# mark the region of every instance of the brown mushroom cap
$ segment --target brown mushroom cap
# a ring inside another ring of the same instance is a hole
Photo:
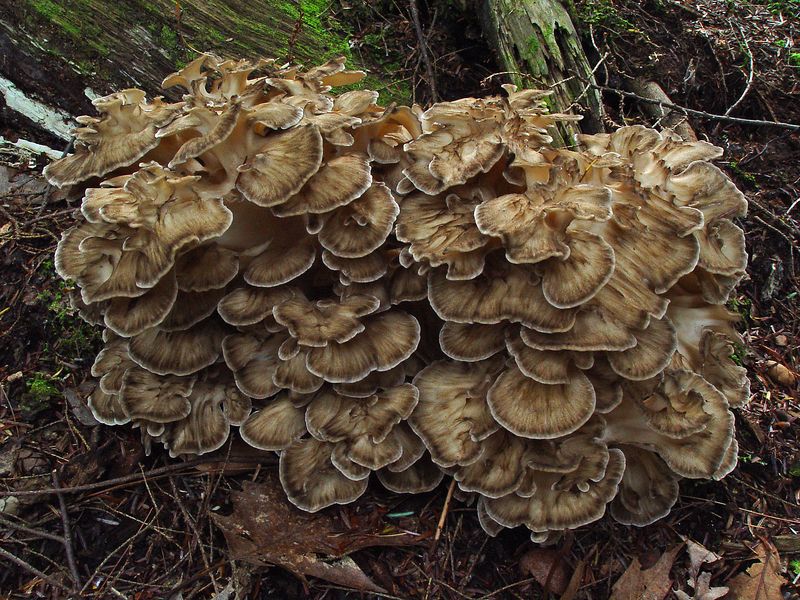
[[[188,329],[179,331],[164,331],[157,328],[149,329],[131,338],[129,348],[131,358],[143,368],[160,375],[189,375],[217,361],[222,351],[222,340],[226,332],[222,324],[215,320],[206,320]]]
[[[246,395],[258,399],[263,399],[276,394],[280,390],[275,384],[273,378],[279,362],[278,349],[287,336],[278,334],[270,334],[265,332],[261,334],[232,334],[225,337],[222,341],[222,350],[226,364],[233,373],[237,387]]]
[[[140,334],[147,329],[157,326],[169,315],[176,301],[178,294],[178,287],[174,272],[170,272],[166,275],[153,287],[140,296],[133,298],[118,298],[111,300],[104,314],[105,325],[119,335],[129,337]]]
[[[181,255],[176,261],[175,271],[179,290],[187,292],[202,292],[223,288],[237,275],[239,268],[238,256],[232,251],[213,243],[200,246]]]
[[[519,436],[527,438],[544,439],[556,438],[570,433],[576,430],[590,418],[595,408],[595,395],[593,386],[587,377],[579,371],[570,372],[568,383],[560,384],[544,384],[525,376],[513,362],[498,377],[487,393],[487,403],[493,417],[500,425]]]
[[[272,315],[274,307],[292,298],[295,292],[290,288],[282,287],[262,288],[243,286],[237,288],[221,299],[217,307],[217,311],[225,322],[237,326],[244,326],[258,323]]]
[[[439,334],[439,343],[442,351],[450,358],[461,361],[472,362],[486,359],[501,351],[505,346],[506,327],[502,325],[485,325],[477,323],[463,323],[445,322]]]
[[[339,302],[329,299],[312,302],[298,295],[281,302],[274,307],[273,312],[276,321],[287,328],[291,336],[296,338],[299,344],[306,346],[323,347],[330,341],[345,343],[366,329],[359,319],[370,314],[379,307],[379,299],[368,295],[353,295]]]
[[[483,496],[490,498],[496,498],[507,495],[516,491],[522,482],[524,474],[524,461],[527,449],[525,441],[502,428],[480,442],[481,452],[478,460],[468,465],[458,467],[453,475],[462,491],[477,492]]]
[[[406,469],[399,471],[393,471],[387,468],[377,471],[376,475],[383,486],[389,490],[398,493],[422,493],[430,491],[437,487],[444,476],[444,472],[425,455]]]
[[[619,352],[609,352],[607,356],[609,364],[614,371],[625,378],[633,380],[643,380],[652,378],[665,369],[670,362],[677,347],[677,336],[675,328],[668,317],[657,320],[652,319],[646,329],[636,332],[636,346]]]
[[[334,504],[346,504],[353,501],[362,495],[367,488],[368,478],[353,480],[346,477],[331,463],[331,457],[335,444],[318,440],[312,437],[298,440],[281,452],[279,468],[280,480],[289,500],[300,509],[310,512],[316,512],[321,509]]]
[[[626,468],[617,495],[610,507],[610,513],[614,519],[623,524],[641,526],[647,525],[667,515],[678,498],[679,490],[677,478],[658,455],[640,448],[624,445],[619,448],[624,452]]]
[[[304,409],[296,407],[287,394],[283,393],[270,400],[263,409],[253,412],[247,420],[240,426],[239,433],[242,439],[249,445],[262,450],[281,450],[288,447],[303,436],[306,432]]]
[[[190,377],[159,376],[145,369],[135,367],[128,369],[125,373],[120,393],[120,401],[124,407],[127,414],[133,419],[141,419],[157,423],[168,423],[185,418],[191,412],[191,405],[188,399],[195,384],[196,378]]]
[[[318,239],[323,248],[340,257],[347,258],[358,258],[368,255],[383,244],[392,230],[396,218],[400,210],[388,187],[380,182],[374,182],[368,190],[354,201],[337,209],[326,219],[319,232]]]
[[[500,428],[489,412],[486,400],[486,394],[502,364],[498,359],[491,359],[472,363],[466,363],[450,361],[437,361],[422,369],[415,377],[413,383],[419,390],[419,403],[407,422],[424,442],[436,464],[445,467],[471,464],[480,458],[482,450],[479,442]]]

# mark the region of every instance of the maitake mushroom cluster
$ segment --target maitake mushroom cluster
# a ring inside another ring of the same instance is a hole
[[[335,60],[306,72],[269,62],[223,61],[206,54],[166,79],[163,86],[186,90],[181,103],[148,98],[139,90],[126,90],[95,101],[100,117],[80,117],[74,154],[50,164],[45,175],[58,186],[88,182],[81,209],[86,220],[64,234],[56,254],[57,271],[80,288],[74,300],[84,318],[103,327],[105,344],[91,371],[100,383],[88,402],[100,422],[139,426],[146,445],[160,441],[174,456],[214,451],[235,431],[252,447],[280,454],[280,479],[291,502],[309,512],[362,496],[371,474],[395,493],[430,491],[447,474],[473,499],[486,532],[525,524],[536,541],[601,518],[607,507],[619,522],[643,526],[667,514],[677,497],[679,478],[722,478],[738,458],[731,409],[748,400],[747,377],[730,357],[737,335],[724,304],[746,267],[744,236],[732,220],[745,214],[746,200],[711,160],[720,157],[720,148],[634,125],[609,134],[579,136],[575,148],[554,148],[546,129],[573,116],[547,113],[542,92],[506,86],[505,96],[440,103],[428,109],[377,106],[378,93],[361,89],[333,95],[330,88],[355,83],[363,76]]]

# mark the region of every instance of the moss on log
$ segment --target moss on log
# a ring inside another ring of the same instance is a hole
[[[580,103],[588,108],[580,125],[581,130],[587,132],[602,132],[600,96],[595,89],[586,89],[585,81],[592,80],[591,68],[582,49],[579,37],[567,11],[558,0],[485,0],[483,7],[483,25],[484,33],[499,55],[500,61],[512,81],[522,87],[552,88],[553,94],[548,99],[552,111],[566,111],[578,97]],[[562,145],[578,129],[574,127],[559,129]]]

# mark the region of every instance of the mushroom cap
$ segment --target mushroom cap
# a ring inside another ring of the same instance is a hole
[[[287,393],[281,393],[271,400],[263,408],[252,413],[239,429],[240,436],[248,445],[261,450],[283,450],[301,438],[306,432],[304,408],[296,407]]]
[[[145,369],[134,367],[126,371],[123,379],[123,383],[119,393],[121,403],[124,407],[127,414],[133,419],[141,419],[156,423],[167,423],[177,421],[188,416],[191,410],[191,404],[188,398],[192,392],[197,378],[191,377],[159,376]]]
[[[303,297],[297,295],[276,305],[273,310],[275,320],[287,328],[291,336],[297,339],[298,343],[305,346],[323,347],[330,341],[345,343],[364,331],[365,327],[359,319],[370,314],[379,307],[379,299],[368,295],[353,295],[339,302],[329,299],[312,302]]]
[[[224,288],[237,275],[239,268],[238,257],[235,252],[213,243],[209,243],[195,248],[181,255],[176,261],[175,271],[179,290],[187,292],[203,292],[211,290]]]
[[[487,359],[505,348],[506,327],[500,324],[492,325],[486,325],[478,323],[465,323],[445,322],[439,334],[439,344],[443,352],[449,357],[457,361],[473,362]]]
[[[308,512],[315,512],[334,504],[346,504],[353,501],[362,495],[367,488],[368,478],[353,480],[346,477],[330,461],[335,444],[320,441],[312,437],[297,440],[281,452],[279,467],[280,480],[288,499],[297,507]]]
[[[472,363],[449,361],[436,361],[421,370],[414,378],[413,383],[419,390],[419,404],[408,420],[409,425],[423,441],[430,452],[434,462],[443,467],[471,464],[480,458],[482,450],[479,442],[499,429],[487,406],[486,395],[502,365],[496,358]]]
[[[487,394],[488,407],[495,420],[506,429],[521,437],[539,439],[549,439],[563,436],[575,431],[591,417],[595,408],[595,395],[593,386],[587,377],[580,371],[570,373],[568,383],[544,384],[525,376],[512,361],[499,375]]]
[[[667,515],[678,498],[679,490],[677,477],[657,454],[637,447],[624,445],[619,448],[624,453],[626,466],[617,495],[610,506],[610,515],[621,524],[640,526],[645,526]]]
[[[399,471],[393,471],[387,468],[377,471],[376,475],[383,486],[389,490],[398,493],[422,493],[430,491],[437,487],[444,477],[444,472],[425,455],[407,468]]]
[[[185,330],[175,331],[165,331],[158,328],[151,328],[131,338],[129,346],[130,357],[139,365],[147,370],[160,375],[189,375],[216,362],[221,353],[223,338],[226,332],[222,324],[216,320],[210,319],[199,323]]]

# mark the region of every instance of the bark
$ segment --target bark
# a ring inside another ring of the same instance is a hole
[[[579,37],[565,7],[557,0],[484,0],[482,20],[485,35],[498,55],[501,64],[513,82],[521,87],[536,87],[554,90],[549,99],[552,112],[565,111],[577,100],[586,110],[579,128],[572,125],[559,128],[557,141],[568,146],[573,134],[579,131],[590,133],[603,131],[601,119],[602,105],[599,93],[593,89],[586,89],[586,82],[594,82],[589,63],[582,49]]]

